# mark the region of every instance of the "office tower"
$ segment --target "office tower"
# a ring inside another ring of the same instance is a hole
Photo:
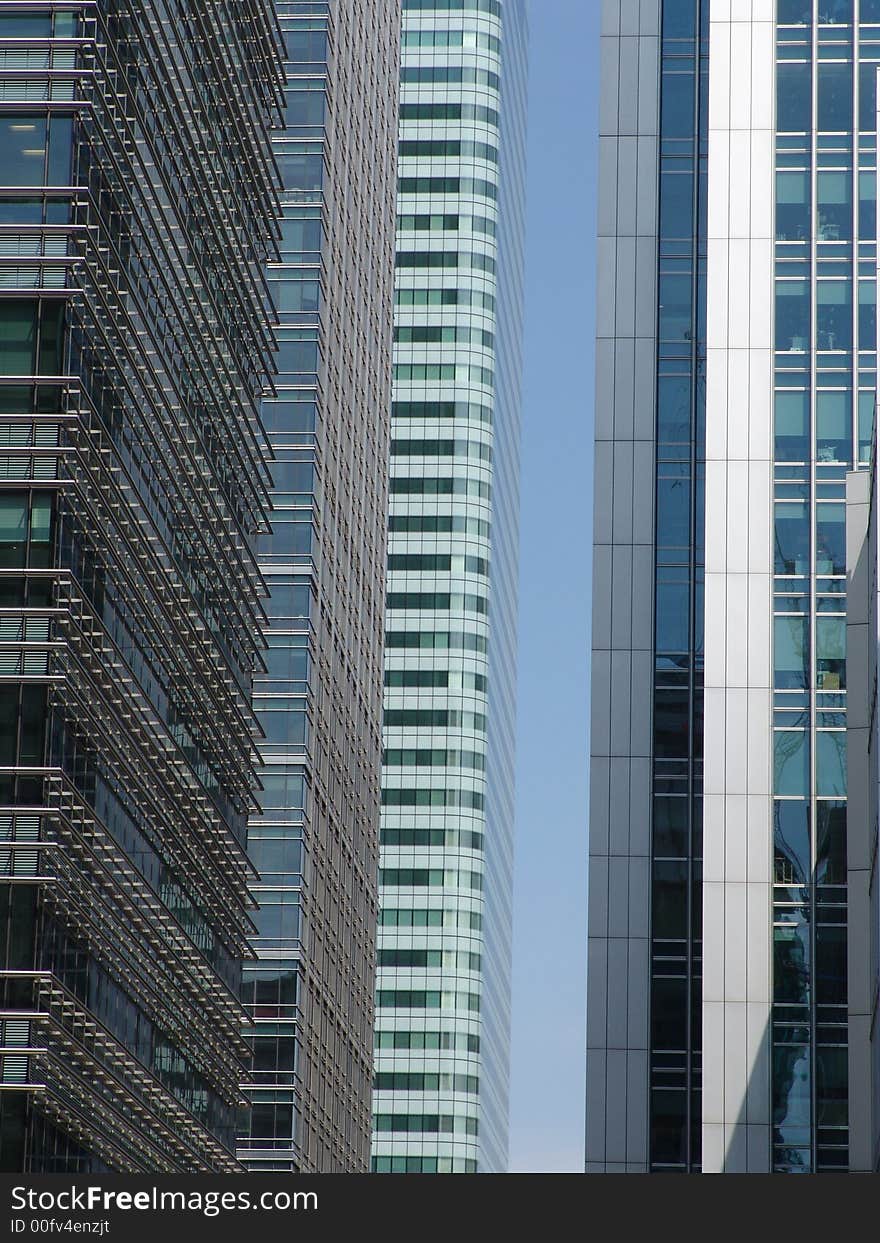
[[[257,963],[244,968],[244,997],[251,1019],[254,1077],[250,1128],[239,1143],[239,1155],[252,1171],[361,1171],[369,1166],[381,745],[382,643],[384,615],[400,12],[397,0],[278,0],[276,6],[286,45],[285,127],[273,141],[283,181],[280,261],[269,272],[278,311],[278,394],[264,403],[263,417],[274,452],[272,532],[259,540],[260,567],[270,588],[267,673],[257,679],[255,705],[264,733],[261,812],[250,823],[249,841],[258,876]]]
[[[1,6],[0,25],[0,706],[0,1147],[5,1170],[58,1173],[243,1171],[233,1149],[247,1058],[239,990],[250,925],[246,825],[255,790],[252,682],[262,647],[262,595],[254,545],[268,515],[268,451],[258,418],[260,397],[271,380],[274,350],[265,266],[273,252],[278,189],[268,136],[283,102],[280,47],[272,8],[260,0],[224,5],[79,2]]]
[[[876,381],[876,73],[880,55],[880,6],[873,0],[792,0],[736,6],[721,2],[627,3],[605,5],[598,365],[587,1137],[587,1169],[815,1172],[874,1168],[864,1108],[866,1037],[861,991],[847,989],[869,949],[856,922],[848,945],[846,569],[846,472],[869,463]]]
[[[491,1172],[505,1169],[507,1149],[518,515],[519,401],[527,16],[522,0],[403,0],[403,15],[389,538],[373,1162],[377,1172]]]

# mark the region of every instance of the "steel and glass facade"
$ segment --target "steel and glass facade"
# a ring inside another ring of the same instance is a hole
[[[373,1162],[377,1172],[464,1172],[504,1170],[507,1152],[518,512],[519,405],[526,46],[525,5],[518,0],[403,0],[403,15],[387,613]]]
[[[282,104],[280,41],[272,8],[259,0],[227,6],[105,2],[0,5],[0,1100],[0,1147],[4,1170],[71,1173],[241,1171],[234,1145],[248,1060],[238,988],[251,925],[246,829],[256,790],[252,680],[261,663],[264,588],[256,561],[256,540],[268,521],[269,468],[258,405],[273,372],[274,342],[265,267],[275,252],[277,185],[268,137]]]
[[[863,1007],[854,1011],[847,980],[862,975],[870,938],[848,935],[846,573],[846,472],[870,462],[876,386],[876,76],[880,50],[880,7],[871,0],[779,0],[745,15],[716,0],[699,4],[607,5],[597,430],[597,516],[589,1039],[588,1168],[826,1171],[873,1168],[858,1087],[867,1038]],[[636,708],[651,673],[656,677],[653,718],[642,726]],[[669,343],[695,366],[687,380],[669,379]],[[646,315],[652,256],[660,262],[654,323]],[[695,7],[701,33],[673,31]],[[695,186],[683,145],[689,138],[700,163]],[[635,385],[621,370],[621,355],[636,358]],[[653,516],[637,494],[653,478]],[[615,964],[627,974],[624,996],[615,991]],[[689,790],[660,789],[687,774]],[[638,108],[627,96],[638,81]]]
[[[381,745],[381,677],[384,610],[400,14],[397,0],[277,0],[285,47],[285,116],[273,144],[283,181],[280,258],[269,270],[277,310],[278,390],[263,406],[263,417],[274,454],[272,532],[259,538],[259,564],[269,588],[266,672],[256,679],[255,706],[263,732],[260,810],[250,823],[250,849],[258,872],[256,962],[244,966],[244,994],[253,1059],[252,1114],[237,1151],[251,1171],[359,1172],[369,1165]]]
[[[701,1150],[701,879],[706,338],[706,233],[709,4],[690,0],[676,4],[605,4],[602,43],[593,620],[588,1018],[587,1170],[698,1170]]]

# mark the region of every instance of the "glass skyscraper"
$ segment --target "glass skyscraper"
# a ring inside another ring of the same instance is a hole
[[[403,0],[403,12],[388,577],[373,1156],[373,1169],[383,1172],[463,1172],[504,1170],[507,1158],[518,513],[519,405],[527,14],[522,0]]]
[[[256,540],[268,519],[268,452],[258,405],[272,377],[274,345],[265,267],[276,251],[277,186],[268,135],[283,106],[281,60],[274,12],[263,0],[227,5],[82,2],[0,6],[0,1148],[3,1170],[50,1173],[243,1171],[234,1147],[248,1060],[239,990],[250,928],[246,828],[255,793],[252,679],[261,662],[264,588],[256,561]]]
[[[873,0],[786,0],[736,9],[717,0],[606,3],[603,20],[593,695],[587,1138],[587,1170],[809,1172],[873,1169],[872,1139],[864,1104],[869,1020],[847,984],[864,970],[871,940],[848,906],[846,579],[846,472],[870,462],[876,384],[876,77],[880,56],[880,6]]]
[[[396,0],[276,0],[285,46],[285,123],[272,142],[283,180],[280,260],[269,271],[277,311],[278,389],[263,405],[263,418],[274,453],[271,533],[259,537],[259,564],[269,588],[266,672],[256,679],[255,706],[263,733],[260,811],[250,822],[249,845],[257,871],[256,960],[244,968],[244,999],[250,1019],[246,1034],[253,1051],[250,1126],[239,1142],[239,1155],[251,1171],[358,1172],[369,1167],[381,743],[381,675],[384,614],[400,13]]]

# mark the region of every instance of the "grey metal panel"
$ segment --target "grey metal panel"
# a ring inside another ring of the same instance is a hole
[[[874,948],[876,941],[876,912],[873,908],[872,869],[876,847],[876,774],[872,779],[871,726],[876,709],[877,632],[873,625],[878,551],[875,507],[874,471],[848,473],[846,498],[847,586],[847,761],[848,783],[847,832],[848,936],[849,1113],[850,1171],[871,1173],[874,1168],[874,1091],[865,1091],[873,1076],[871,1037],[873,1005],[877,984]]]
[[[591,1172],[647,1169],[648,1107],[647,1066],[649,810],[650,798],[650,734],[644,723],[652,691],[654,410],[656,363],[655,320],[660,0],[624,0],[603,6],[597,358],[596,477],[594,543],[598,568],[593,581],[610,588],[610,598],[594,597],[591,782],[603,788],[591,794],[590,832],[591,898],[600,912],[591,912],[588,983],[586,1169]]]
[[[711,6],[708,198],[705,699],[703,1009],[703,1171],[726,1173],[770,1168],[769,1048],[772,856],[770,746],[771,715],[770,668],[772,507],[768,480],[772,458],[772,331],[766,311],[772,300],[772,227],[773,53],[774,27],[772,6],[763,6],[753,18],[749,6],[722,4]],[[743,202],[751,206],[746,228],[739,221]]]

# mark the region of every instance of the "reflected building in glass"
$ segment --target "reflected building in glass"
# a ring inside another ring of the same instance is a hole
[[[219,6],[92,3],[0,5],[0,1062],[0,1163],[5,1171],[67,1174],[244,1172],[234,1150],[248,1064],[239,991],[251,924],[246,830],[256,791],[252,682],[262,663],[263,584],[256,561],[257,539],[269,516],[269,456],[258,408],[274,372],[274,338],[265,269],[275,250],[278,189],[269,136],[283,105],[280,41],[271,4],[247,0],[230,13]]]
[[[520,0],[402,0],[403,15],[385,691],[373,1160],[376,1172],[493,1172],[506,1168],[510,1003],[522,259],[526,52],[526,5]]]
[[[880,55],[880,5],[874,0],[786,0],[743,8],[713,0],[623,3],[605,4],[603,38],[594,622],[587,1138],[587,1170],[809,1172],[874,1169],[873,1136],[865,1101],[870,1015],[861,981],[869,956],[862,873],[847,842],[847,679],[846,474],[870,463],[876,386],[876,78]]]

